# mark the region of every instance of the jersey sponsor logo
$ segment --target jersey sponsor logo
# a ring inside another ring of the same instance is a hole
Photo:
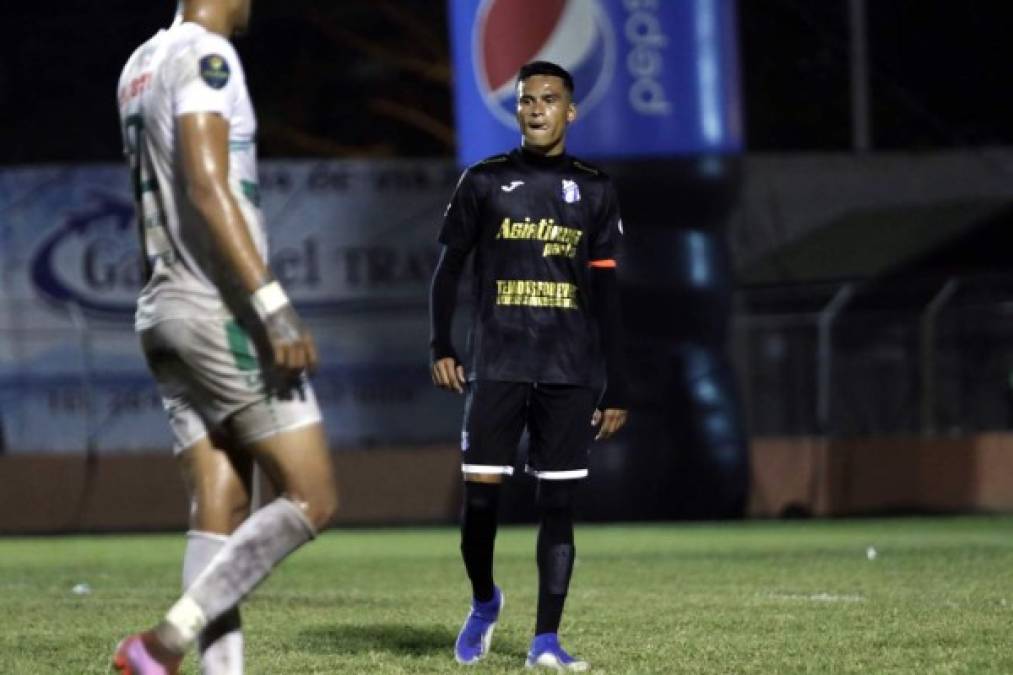
[[[514,191],[518,186],[524,185],[524,181],[514,180],[516,181],[511,181],[509,185],[501,185],[501,190],[508,193]]]
[[[152,79],[152,73],[146,72],[139,76],[132,79],[121,88],[119,96],[119,102],[121,106],[130,100],[140,95],[146,90]]]
[[[545,308],[578,309],[578,288],[575,284],[564,282],[533,280],[497,280],[497,295],[496,304],[502,306],[519,306]]]
[[[575,181],[564,179],[562,181],[562,194],[563,198],[566,203],[575,203],[579,201],[581,197],[578,185]]]
[[[227,62],[224,57],[217,54],[210,54],[200,59],[199,68],[201,77],[207,85],[214,89],[219,90],[223,88],[227,85],[230,75],[230,70]]]
[[[486,0],[475,16],[475,26],[473,30],[472,59],[479,92],[487,107],[498,120],[511,129],[516,127],[516,101],[515,78],[521,66],[535,60],[552,61],[567,69],[581,85],[576,94],[575,103],[585,111],[592,109],[608,89],[614,76],[617,49],[613,26],[600,0]]]
[[[542,218],[537,223],[526,217],[523,221],[513,221],[509,218],[503,218],[495,239],[518,240],[534,240],[546,242],[543,252],[543,257],[556,256],[575,257],[576,251],[583,234],[581,230],[556,224],[553,218],[546,219]]]

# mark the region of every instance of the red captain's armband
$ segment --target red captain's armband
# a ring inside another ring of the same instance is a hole
[[[589,262],[589,267],[596,268],[616,268],[617,266],[615,259],[603,259],[599,260],[593,260]]]

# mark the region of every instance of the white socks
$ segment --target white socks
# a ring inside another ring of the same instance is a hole
[[[197,639],[198,656],[202,675],[243,675],[243,637],[239,610],[237,606],[227,611],[200,632]],[[208,565],[228,539],[227,535],[192,530],[187,533],[187,546],[183,563],[182,582],[184,592],[193,581]]]
[[[202,572],[198,574],[179,601],[170,609],[158,630],[159,637],[168,648],[183,654],[207,625],[232,608],[269,575],[273,568],[291,553],[316,536],[315,528],[299,507],[287,498],[279,497],[253,514],[227,539]]]

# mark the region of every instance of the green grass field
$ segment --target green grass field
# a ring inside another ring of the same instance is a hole
[[[956,518],[805,522],[800,521],[711,525],[580,526],[577,533],[578,561],[562,632],[565,646],[590,661],[598,673],[1013,673],[1013,518]],[[467,607],[468,589],[458,557],[456,531],[444,529],[331,531],[289,560],[244,606],[248,674],[319,673],[439,673],[459,671],[450,648]],[[107,673],[109,656],[119,636],[155,621],[176,595],[182,535],[0,539],[0,674]],[[514,672],[521,668],[535,617],[534,528],[504,528],[498,542],[497,580],[507,593],[507,605],[483,672]],[[77,584],[89,584],[89,594],[71,592]],[[188,658],[184,672],[194,673],[193,658]],[[868,560],[870,545],[879,555]]]

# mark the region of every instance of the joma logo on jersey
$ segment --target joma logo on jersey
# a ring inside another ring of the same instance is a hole
[[[543,251],[543,257],[556,256],[575,257],[577,247],[583,234],[581,230],[571,228],[556,224],[554,220],[542,218],[537,222],[533,222],[530,218],[526,218],[522,221],[512,221],[508,218],[504,218],[495,239],[526,240],[536,240],[546,242]]]
[[[216,54],[212,54],[202,58],[199,63],[199,69],[201,77],[207,85],[216,90],[224,88],[228,82],[230,75],[230,70],[227,61],[221,56]]]

